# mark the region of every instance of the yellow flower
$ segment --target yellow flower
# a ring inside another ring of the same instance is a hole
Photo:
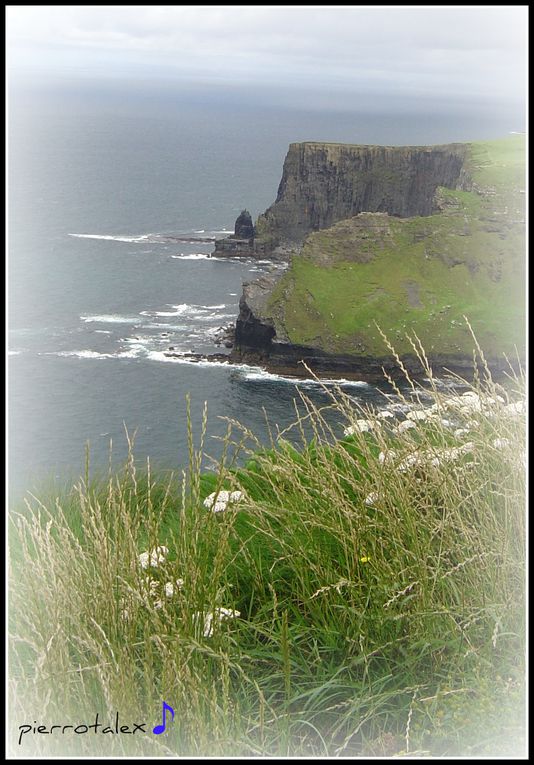
[[[360,562],[365,563],[369,561],[369,558],[366,556],[364,556],[360,558]]]

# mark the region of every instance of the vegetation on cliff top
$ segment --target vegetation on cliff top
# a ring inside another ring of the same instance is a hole
[[[47,500],[29,496],[25,508],[11,512],[10,695],[13,749],[36,755],[238,756],[521,755],[524,738],[524,520],[525,473],[523,383],[514,378],[506,390],[487,377],[459,396],[414,386],[389,412],[362,411],[339,390],[331,403],[346,424],[346,437],[337,440],[323,414],[303,396],[295,432],[310,422],[315,436],[296,449],[280,436],[267,450],[237,423],[229,423],[225,455],[211,474],[201,473],[205,420],[198,449],[189,430],[190,468],[181,481],[138,470],[132,455],[121,474],[100,481],[87,475],[67,494]],[[64,724],[114,720],[118,709],[123,722],[147,722],[145,736],[25,735],[21,747],[17,743],[20,723]],[[164,735],[152,735],[152,726],[160,723],[163,700],[176,711]],[[249,454],[245,467],[235,467],[232,443]],[[234,505],[222,500],[222,489],[233,493]]]
[[[400,354],[412,352],[405,332],[415,331],[431,355],[469,355],[472,341],[462,317],[467,316],[487,356],[525,354],[524,136],[514,135],[502,140],[470,144],[464,170],[472,181],[472,191],[439,188],[436,197],[441,212],[431,216],[403,219],[364,213],[307,236],[301,254],[295,256],[261,313],[274,320],[278,335],[294,344],[311,346],[336,353],[381,356],[387,351],[374,321],[393,339]]]

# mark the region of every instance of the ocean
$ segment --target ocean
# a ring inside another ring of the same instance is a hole
[[[316,140],[399,145],[437,143],[498,137],[522,128],[521,116],[467,107],[388,112],[387,107],[359,111],[356,103],[336,112],[323,104],[304,109],[252,101],[212,89],[193,90],[167,87],[73,84],[58,85],[11,85],[8,106],[8,465],[11,496],[70,481],[83,473],[87,442],[93,470],[107,467],[111,440],[114,465],[120,465],[127,453],[126,430],[135,437],[134,454],[141,465],[149,455],[152,468],[181,470],[187,463],[186,397],[190,395],[193,425],[198,435],[205,401],[208,406],[207,455],[218,457],[228,418],[240,421],[262,440],[293,423],[300,389],[318,405],[329,403],[329,394],[313,381],[296,382],[252,367],[192,362],[163,355],[170,345],[178,352],[221,352],[214,343],[218,330],[236,320],[242,282],[281,267],[274,263],[207,258],[214,239],[232,231],[235,219],[244,207],[255,217],[274,201],[289,142]],[[342,387],[356,401],[384,405],[384,390],[355,381]],[[171,242],[172,236],[209,239],[205,242]]]

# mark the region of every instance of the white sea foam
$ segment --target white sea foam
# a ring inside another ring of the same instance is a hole
[[[181,253],[180,255],[171,255],[171,258],[175,259],[188,260],[201,260],[210,259],[210,255],[207,253],[199,253],[185,254]]]
[[[315,386],[328,385],[336,385],[346,387],[367,387],[368,383],[361,381],[352,381],[344,379],[331,379],[327,378],[318,380],[311,378],[305,378],[289,377],[269,372],[260,368],[253,368],[253,370],[245,375],[246,380],[263,381],[286,382],[295,385]]]
[[[184,331],[191,328],[187,325],[177,325],[166,323],[153,323],[149,324],[142,325],[144,329],[162,329],[166,331]]]
[[[13,355],[19,355],[23,352],[19,350],[9,350],[8,353],[8,355],[12,356]]]
[[[213,312],[225,308],[226,304],[207,306],[184,304],[170,306],[175,310],[169,311],[142,311],[139,315],[155,317],[162,317],[183,316],[187,318],[194,318],[201,321],[208,321],[214,319],[233,317],[235,314],[217,314]]]
[[[113,358],[113,354],[105,353],[100,353],[95,351],[87,350],[82,350],[80,351],[68,351],[48,352],[42,355],[53,355],[63,357],[75,357],[89,359],[100,359]]]
[[[146,348],[142,345],[138,345],[136,346],[132,346],[130,350],[126,351],[122,351],[118,353],[113,355],[114,358],[137,358],[142,353],[146,353]]]
[[[98,315],[80,316],[80,319],[87,323],[93,322],[102,323],[136,324],[139,320],[138,317],[130,317],[118,315],[112,314],[114,315]]]
[[[132,347],[131,349],[114,353],[103,353],[90,350],[62,351],[52,352],[48,352],[38,355],[51,355],[63,357],[74,357],[84,359],[109,359],[132,358],[137,358],[141,352],[145,352],[146,350],[142,345],[136,348]]]
[[[226,362],[221,362],[202,360],[198,361],[194,359],[181,357],[188,352],[182,351],[174,351],[175,354],[180,354],[180,356],[171,356],[165,355],[165,352],[161,351],[149,351],[147,355],[148,359],[155,361],[194,365],[204,367],[230,367],[231,365]]]
[[[192,261],[204,261],[206,260],[222,262],[228,262],[231,260],[229,258],[219,257],[215,257],[207,253],[195,253],[191,254],[187,254],[173,255],[169,256],[173,259],[176,259]]]
[[[76,238],[91,239],[123,242],[130,243],[134,243],[150,241],[152,237],[157,236],[153,234],[149,234],[137,236],[127,236],[123,235],[119,236],[109,235],[85,234],[77,234],[69,233],[68,235]]]
[[[108,330],[95,330],[94,329],[95,333],[106,334],[112,334],[112,332]]]
[[[160,317],[164,317],[181,316],[187,311],[188,307],[186,304],[177,306],[175,311],[167,311],[145,312],[141,312],[145,315],[148,315]]]

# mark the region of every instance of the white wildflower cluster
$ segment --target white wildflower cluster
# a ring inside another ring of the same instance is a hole
[[[158,547],[149,552],[142,552],[139,556],[139,563],[143,569],[147,569],[149,566],[154,567],[158,567],[159,564],[165,562],[166,556],[169,552],[167,547],[163,546],[158,546]]]
[[[444,427],[454,429],[454,435],[459,437],[467,434],[470,429],[477,426],[476,420],[471,419],[460,423],[442,416],[447,413],[465,418],[478,413],[490,418],[495,416],[497,406],[506,416],[513,417],[525,414],[525,402],[521,400],[505,405],[505,399],[496,393],[495,397],[472,391],[468,391],[460,395],[451,396],[439,403],[435,403],[424,409],[412,409],[406,413],[406,419],[399,423],[392,431],[397,434],[401,434],[415,427],[415,423],[422,422],[438,422]],[[379,416],[384,416],[381,412]]]
[[[394,413],[386,409],[383,410],[377,413],[377,417],[380,419],[389,419],[394,417]]]
[[[147,576],[144,583],[149,594],[154,599],[154,608],[159,609],[163,607],[163,601],[161,598],[160,592],[162,588],[162,584],[157,580],[151,579]],[[163,584],[163,590],[165,597],[170,598],[179,590],[184,586],[184,579],[178,578],[174,582],[170,581]]]
[[[354,425],[351,425],[344,430],[344,435],[349,436],[354,434],[358,432],[368,432],[378,427],[378,422],[366,419],[357,419]]]
[[[164,602],[161,598],[160,592],[162,588],[162,584],[157,580],[146,577],[144,583],[147,593],[154,600],[153,604],[154,608],[158,609],[162,608]],[[179,590],[184,586],[184,579],[178,578],[174,582],[170,581],[163,584],[163,590],[165,597],[170,598]]]
[[[364,501],[366,506],[373,506],[378,502],[380,498],[378,493],[376,492],[370,492],[372,493],[368,494]]]
[[[412,409],[406,413],[406,419],[400,422],[393,430],[394,433],[401,434],[416,427],[416,423],[423,422],[438,422],[444,427],[450,428],[454,427],[454,423],[450,420],[446,419],[441,416],[441,409],[438,404],[434,404],[426,409]]]
[[[395,429],[394,427],[394,433],[401,434],[405,432],[410,429],[417,428],[416,424],[412,420],[406,419],[399,424]]]
[[[243,498],[243,492],[239,491],[234,491],[232,492],[224,490],[220,490],[219,492],[214,492],[204,499],[203,506],[215,513],[224,511],[231,505],[240,502]]]
[[[163,600],[161,599],[160,592],[163,586],[164,595],[168,598],[172,597],[176,592],[182,588],[184,584],[184,580],[180,578],[173,581],[168,581],[163,584],[159,581],[146,575],[142,584],[142,593],[144,598],[150,598],[155,599],[153,603],[155,609],[163,608]],[[166,558],[169,552],[166,546],[160,545],[148,552],[141,552],[138,557],[140,567],[145,570],[150,567],[157,568],[166,562]],[[129,613],[126,608],[122,615],[124,620],[129,620]]]
[[[471,441],[458,447],[455,447],[431,450],[423,450],[409,454],[405,457],[396,465],[396,469],[400,472],[406,472],[412,468],[429,466],[438,467],[445,463],[457,460],[462,456],[474,450],[474,445]],[[381,452],[379,456],[379,462],[382,464],[393,464],[397,456],[395,450],[389,450],[387,453]]]
[[[179,578],[175,580],[175,584],[170,582],[165,583],[164,588],[165,593],[166,597],[172,597],[175,591],[175,587],[179,590],[183,588],[184,582],[183,578]]]
[[[203,620],[203,637],[212,637],[214,632],[214,621],[221,622],[240,617],[240,611],[229,609],[222,607],[218,607],[212,612],[205,613],[197,612],[193,615],[193,621],[196,622]]]
[[[509,416],[513,416],[520,415],[524,414],[526,412],[526,408],[525,401],[521,400],[509,404],[504,407],[504,413]]]
[[[397,456],[397,451],[391,449],[386,452],[380,451],[378,458],[379,463],[384,465],[393,464]]]
[[[421,409],[416,409],[411,411],[407,412],[406,417],[408,420],[417,421],[426,421],[432,418],[434,412]]]
[[[492,446],[497,449],[501,450],[504,449],[510,445],[510,440],[506,438],[497,438],[492,441]]]
[[[443,402],[443,406],[446,410],[458,413],[465,416],[468,416],[474,413],[481,413],[489,417],[494,416],[496,407],[500,407],[505,403],[505,399],[501,396],[497,394],[493,397],[485,394],[481,395],[473,391],[468,391],[458,396],[451,396]],[[511,404],[503,407],[504,413],[515,413],[516,404]],[[519,412],[524,411],[522,409],[524,402],[519,401]]]

